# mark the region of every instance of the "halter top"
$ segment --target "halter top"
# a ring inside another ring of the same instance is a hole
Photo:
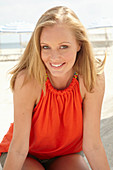
[[[50,82],[49,78],[47,78],[46,83],[46,95],[44,95],[43,91],[42,91],[40,99],[38,103],[35,107],[33,111],[33,114],[31,128],[29,143],[29,152],[30,154],[35,156],[40,159],[48,159],[52,158],[56,156],[60,156],[68,154],[80,152],[82,150],[83,132],[83,126],[82,105],[82,99],[79,88],[79,83],[77,79],[77,75],[75,73],[70,84],[66,89],[62,90],[58,90],[54,88],[53,87]],[[0,144],[0,154],[3,152],[8,152],[9,147],[12,139],[13,129],[13,123],[12,123],[7,133]]]

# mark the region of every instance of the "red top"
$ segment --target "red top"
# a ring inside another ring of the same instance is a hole
[[[53,157],[79,152],[82,150],[83,130],[82,104],[82,100],[79,88],[79,84],[77,78],[76,80],[76,76],[74,76],[71,83],[70,84],[66,89],[62,90],[58,90],[54,89],[49,80],[50,79],[47,79],[46,84],[46,95],[44,96],[42,91],[41,97],[39,102],[36,106],[33,111],[33,115],[31,129],[30,140],[29,149],[29,153],[41,159],[48,159]],[[0,156],[2,152],[8,152],[8,149],[12,138],[13,128],[13,123],[12,123],[7,133],[0,144]]]

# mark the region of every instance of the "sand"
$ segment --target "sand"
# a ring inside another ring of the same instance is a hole
[[[113,169],[113,69],[112,65],[113,61],[113,48],[112,46],[109,50],[109,56],[107,56],[107,58],[105,68],[105,92],[103,104],[102,108],[101,119],[101,127],[100,131],[101,133],[101,137],[103,142],[110,166],[111,169]],[[11,122],[13,122],[13,98],[11,90],[9,88],[9,80],[10,78],[8,74],[7,75],[7,71],[17,63],[17,61],[8,61],[4,62],[0,62],[0,142],[7,131]]]

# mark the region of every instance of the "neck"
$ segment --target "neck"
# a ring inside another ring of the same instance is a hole
[[[72,72],[68,74],[63,75],[65,76],[59,76],[61,77],[54,76],[49,73],[48,74],[49,79],[52,85],[55,89],[62,90],[68,87],[70,84],[73,78],[74,73]]]

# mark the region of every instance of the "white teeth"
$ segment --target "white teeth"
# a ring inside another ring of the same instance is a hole
[[[62,64],[57,65],[53,64],[51,64],[52,66],[57,67],[61,66]]]

